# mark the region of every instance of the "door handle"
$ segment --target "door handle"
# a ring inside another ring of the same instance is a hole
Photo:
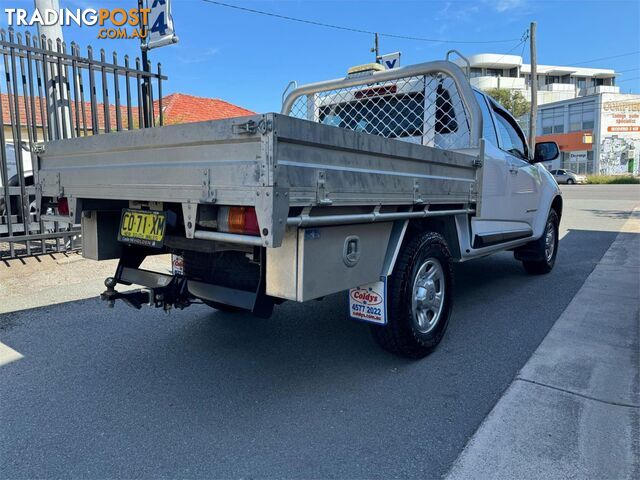
[[[515,167],[510,167],[509,170],[510,173],[514,175],[518,174],[519,169]]]

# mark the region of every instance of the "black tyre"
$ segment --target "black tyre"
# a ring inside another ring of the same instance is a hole
[[[569,178],[566,183],[568,184],[566,185],[573,185],[575,183],[573,179]]]
[[[387,325],[371,325],[372,334],[379,345],[387,351],[405,357],[416,359],[425,357],[436,347],[443,337],[447,327],[452,308],[453,290],[453,273],[451,255],[445,240],[439,233],[423,233],[415,236],[407,241],[399,255],[387,288]]]
[[[555,210],[552,209],[549,214],[543,235],[537,240],[531,243],[526,246],[529,258],[533,256],[534,260],[525,259],[522,261],[524,269],[530,274],[545,274],[551,272],[554,266],[558,250],[559,240],[558,231],[559,233],[559,218]]]
[[[250,291],[256,291],[260,274],[258,265],[249,261],[243,252],[230,251],[215,253],[205,253],[185,251],[183,256],[184,260],[184,275],[191,279],[235,289]],[[203,300],[204,303],[218,310],[229,312],[240,312],[245,310],[240,308],[211,301]]]

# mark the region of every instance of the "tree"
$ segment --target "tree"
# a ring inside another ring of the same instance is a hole
[[[486,90],[486,93],[508,110],[515,118],[519,118],[529,113],[530,111],[530,103],[524,97],[520,91],[498,88]]]

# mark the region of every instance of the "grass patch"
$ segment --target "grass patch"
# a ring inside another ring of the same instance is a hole
[[[640,178],[629,175],[595,175],[591,176],[587,176],[587,184],[640,184]]]

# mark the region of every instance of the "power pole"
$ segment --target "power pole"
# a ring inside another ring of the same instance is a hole
[[[531,22],[530,27],[530,46],[531,68],[531,101],[529,135],[529,144],[532,151],[535,151],[535,141],[537,129],[537,93],[538,89],[537,72],[537,61],[536,38],[536,22]]]
[[[38,25],[38,31],[39,35],[44,35],[54,43],[54,46],[57,39],[63,40],[63,34],[61,25],[57,24],[53,25],[44,25],[40,23]],[[36,10],[40,11],[41,15],[44,17],[46,10],[54,10],[59,11],[59,0],[34,0]]]
[[[377,64],[380,60],[379,47],[379,37],[378,33],[375,33],[374,47],[370,51],[375,53],[375,61]]]
[[[65,90],[66,82],[63,71],[59,72],[55,62],[50,64],[51,72],[49,79],[48,85],[46,86],[49,115],[48,122],[51,127],[52,139],[57,139],[62,138],[65,134],[71,138],[71,121],[69,105]],[[58,39],[62,44],[63,40],[62,26],[60,24],[50,25],[46,25],[38,24],[38,33],[41,39],[44,34],[47,40],[47,44],[41,46],[44,49],[48,49],[48,41],[51,40],[51,47],[53,51],[57,51]],[[59,0],[34,0],[35,8],[44,17],[46,10],[60,10]],[[42,68],[47,68],[46,61]],[[58,118],[59,122],[54,121]]]
[[[142,128],[147,128],[152,126],[153,122],[150,112],[151,107],[150,102],[150,80],[149,76],[145,76],[141,86],[142,90],[143,114],[143,119],[144,125],[139,126]],[[141,57],[143,70],[146,74],[150,72],[147,49],[145,42],[147,41],[146,36],[148,33],[148,26],[145,24],[141,24],[142,33],[141,44]],[[138,11],[140,20],[142,23],[142,10],[144,7],[144,0],[138,0]]]

